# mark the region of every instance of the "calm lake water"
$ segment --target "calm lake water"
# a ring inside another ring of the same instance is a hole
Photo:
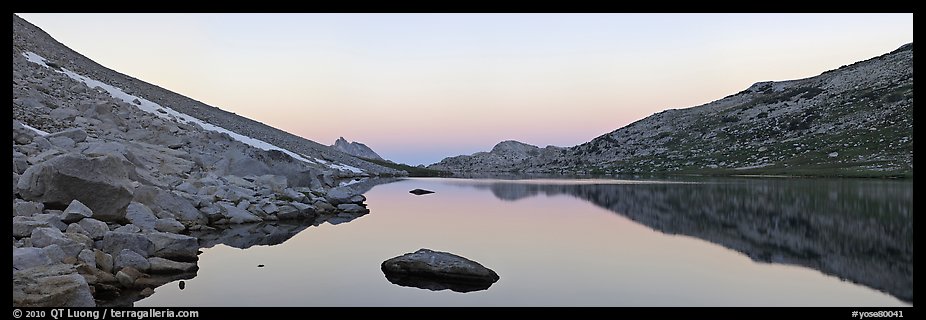
[[[737,178],[684,180],[508,180],[417,178],[377,185],[365,194],[371,213],[358,217],[345,217],[316,225],[257,225],[240,227],[205,240],[196,277],[186,280],[182,291],[176,281],[157,288],[152,296],[136,302],[134,306],[911,306],[913,293],[913,267],[912,182],[857,179],[813,179]],[[398,286],[387,281],[380,268],[382,261],[421,248],[450,252],[472,259],[496,271],[502,278],[486,290],[463,293]],[[417,197],[407,192],[418,187],[435,193]]]

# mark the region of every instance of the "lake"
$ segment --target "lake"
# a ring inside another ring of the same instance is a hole
[[[483,179],[411,178],[373,186],[365,195],[370,213],[359,217],[345,217],[314,225],[254,225],[238,227],[201,240],[200,271],[180,289],[178,280],[157,288],[152,296],[135,302],[135,306],[880,306],[911,306],[913,293],[913,180],[761,178],[678,178],[658,180],[578,179]],[[486,290],[464,293],[399,286],[388,281],[380,269],[382,261],[422,248],[450,252],[476,261],[496,271],[501,279]],[[418,188],[437,192],[416,197],[407,191]]]

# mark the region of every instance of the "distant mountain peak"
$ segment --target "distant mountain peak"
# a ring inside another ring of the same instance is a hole
[[[431,169],[464,172],[480,172],[484,171],[493,172],[509,171],[517,164],[534,159],[551,157],[562,152],[565,148],[553,146],[548,146],[544,148],[513,140],[505,140],[497,144],[488,152],[478,152],[474,154],[445,158],[440,162],[427,167]]]
[[[366,158],[371,159],[384,160],[383,158],[366,145],[362,143],[358,142],[350,142],[343,137],[339,137],[331,147],[338,151],[349,154],[356,157]]]
[[[445,158],[427,168],[456,172],[615,174],[637,173],[722,174],[762,174],[894,177],[912,177],[913,46],[911,42],[883,55],[850,64],[804,79],[756,82],[744,90],[712,102],[688,108],[664,110],[581,144],[567,148],[547,147],[542,149],[512,140],[500,142],[489,152]]]
[[[539,149],[539,147],[532,145],[513,140],[507,140],[500,142],[493,147],[492,152],[496,153],[501,152],[526,152],[526,151]]]

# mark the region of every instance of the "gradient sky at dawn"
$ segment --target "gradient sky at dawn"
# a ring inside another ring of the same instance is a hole
[[[61,42],[106,67],[327,145],[340,136],[367,144],[385,158],[411,164],[429,164],[450,156],[488,150],[499,141],[512,139],[541,146],[573,146],[665,109],[697,106],[740,91],[759,81],[804,78],[888,52],[913,40],[913,14],[889,14],[71,14],[23,14],[18,15],[41,28]]]

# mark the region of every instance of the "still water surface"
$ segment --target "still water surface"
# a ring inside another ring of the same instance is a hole
[[[134,306],[911,306],[913,290],[912,182],[854,179],[711,179],[660,181],[652,180],[506,180],[415,178],[374,186],[366,195],[371,214],[330,220],[315,226],[267,225],[242,227],[203,241],[198,274],[180,289],[177,281],[157,288],[152,296],[136,302]],[[404,287],[389,283],[379,268],[382,261],[420,248],[447,251],[475,260],[497,272],[502,278],[487,290],[463,293]],[[418,187],[435,193],[417,197],[407,192]],[[257,228],[273,235],[252,236]]]

